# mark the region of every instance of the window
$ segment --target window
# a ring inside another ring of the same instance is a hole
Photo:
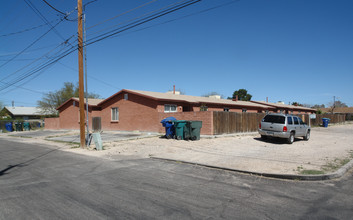
[[[267,122],[279,124],[285,124],[285,118],[284,116],[272,115],[266,115],[263,119],[262,121],[265,122]]]
[[[112,108],[111,111],[111,120],[114,121],[118,121],[119,119],[119,108]]]
[[[229,112],[229,108],[224,108],[225,113],[226,112]]]
[[[297,118],[299,119],[299,123],[300,125],[304,125],[304,123],[301,118]]]
[[[290,125],[294,124],[293,123],[292,117],[287,117],[288,124]]]
[[[247,112],[247,110],[248,109],[244,108],[242,110],[243,114],[245,112]]]
[[[299,124],[299,121],[297,117],[293,117],[294,121],[294,124],[297,125]]]
[[[200,111],[208,111],[208,107],[204,104],[203,103],[200,107]]]
[[[128,100],[128,94],[124,94],[124,99],[127,100]]]
[[[164,112],[177,112],[177,106],[175,105],[166,104],[165,106],[164,104]]]

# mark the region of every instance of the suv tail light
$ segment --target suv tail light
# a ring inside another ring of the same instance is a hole
[[[261,129],[261,123],[259,123],[259,129]]]
[[[285,125],[283,128],[283,132],[287,132],[287,127]]]

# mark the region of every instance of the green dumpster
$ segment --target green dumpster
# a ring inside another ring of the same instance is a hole
[[[202,121],[189,121],[188,126],[189,124],[189,139],[194,140],[200,140],[200,131],[202,127]]]
[[[176,120],[178,121],[174,121],[175,134],[176,138],[176,139],[180,140],[184,140],[184,134],[185,126],[187,123],[187,121],[183,120]]]
[[[16,131],[23,131],[22,123],[18,122],[16,123],[15,124]]]
[[[28,122],[24,122],[23,125],[23,127],[25,131],[29,131],[30,129],[30,123]]]

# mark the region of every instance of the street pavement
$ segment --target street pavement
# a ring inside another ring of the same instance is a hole
[[[107,159],[76,154],[62,151],[57,147],[40,144],[31,144],[2,139],[0,143],[0,219],[351,219],[353,215],[353,187],[353,175],[351,171],[339,179],[326,181],[292,181],[267,178],[185,164],[149,159],[124,160],[124,156],[118,159]]]

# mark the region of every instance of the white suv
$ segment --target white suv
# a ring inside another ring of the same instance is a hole
[[[274,137],[285,138],[290,145],[294,142],[295,137],[302,137],[306,140],[309,140],[311,127],[302,121],[300,117],[284,114],[271,113],[265,116],[260,123],[258,131],[260,134],[262,139],[266,139],[269,136]]]

